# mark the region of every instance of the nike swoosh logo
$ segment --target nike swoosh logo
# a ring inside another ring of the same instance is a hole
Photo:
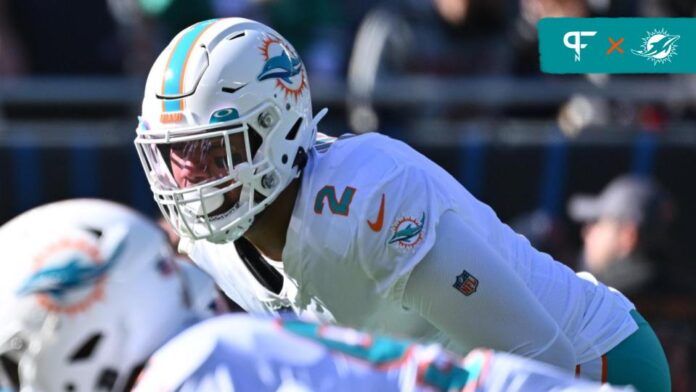
[[[373,222],[369,220],[367,222],[369,226],[373,231],[378,232],[382,229],[383,225],[384,218],[385,196],[386,195],[382,194],[379,212],[377,217],[377,221]]]

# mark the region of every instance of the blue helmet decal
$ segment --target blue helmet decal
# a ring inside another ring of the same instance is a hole
[[[273,78],[281,79],[290,85],[292,82],[290,78],[297,75],[301,72],[301,61],[296,57],[291,57],[285,49],[279,55],[269,58],[265,63],[261,73],[256,77],[260,81]]]
[[[217,123],[229,121],[239,118],[239,113],[237,109],[233,108],[224,108],[226,109],[221,109],[214,112],[211,116],[209,123],[214,124],[212,123]]]
[[[104,276],[109,269],[111,269],[118,259],[125,245],[125,241],[121,241],[116,247],[108,259],[101,263],[96,263],[92,260],[85,260],[87,255],[74,255],[63,262],[42,268],[37,271],[27,279],[17,292],[20,296],[35,294],[48,294],[55,298],[61,298],[66,292],[91,285]]]
[[[273,36],[266,36],[259,48],[264,62],[262,69],[257,78],[259,82],[268,79],[275,80],[276,87],[283,92],[286,99],[292,97],[297,101],[304,93],[308,89],[308,85],[305,72],[304,67],[299,57],[288,44],[284,42],[281,38]]]

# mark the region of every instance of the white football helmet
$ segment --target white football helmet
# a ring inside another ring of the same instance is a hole
[[[280,194],[294,178],[298,177],[306,162],[307,152],[315,141],[317,124],[326,110],[313,117],[306,70],[295,49],[274,30],[258,22],[240,18],[228,18],[200,22],[180,32],[161,54],[152,67],[147,82],[135,143],[156,201],[165,216],[181,236],[219,243],[235,240],[244,234],[258,214]]]
[[[174,255],[163,232],[153,223],[131,210],[110,202],[84,199],[59,202],[36,208],[21,215],[0,227],[0,247],[3,251],[0,275],[0,383],[11,384],[20,391],[122,391],[130,384],[150,355],[171,337],[198,319],[210,315],[206,307],[215,297],[213,282],[201,273],[174,263]]]

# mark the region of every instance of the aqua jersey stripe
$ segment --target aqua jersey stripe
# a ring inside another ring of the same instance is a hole
[[[183,93],[182,74],[186,62],[188,58],[188,54],[192,47],[203,32],[207,27],[217,20],[209,20],[195,24],[188,29],[179,40],[174,49],[166,69],[164,82],[163,95],[168,96],[179,95]],[[164,112],[178,111],[182,109],[181,100],[164,100]]]

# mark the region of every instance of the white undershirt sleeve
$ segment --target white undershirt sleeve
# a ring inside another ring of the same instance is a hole
[[[403,306],[414,310],[446,334],[457,344],[463,347],[481,346],[509,352],[543,361],[571,371],[577,365],[574,351],[569,340],[509,264],[476,232],[454,212],[448,211],[443,214],[437,226],[436,242],[424,259],[413,269],[407,282],[403,298]],[[471,277],[468,288],[461,291],[453,287],[458,276]],[[475,285],[475,292],[470,291]]]

